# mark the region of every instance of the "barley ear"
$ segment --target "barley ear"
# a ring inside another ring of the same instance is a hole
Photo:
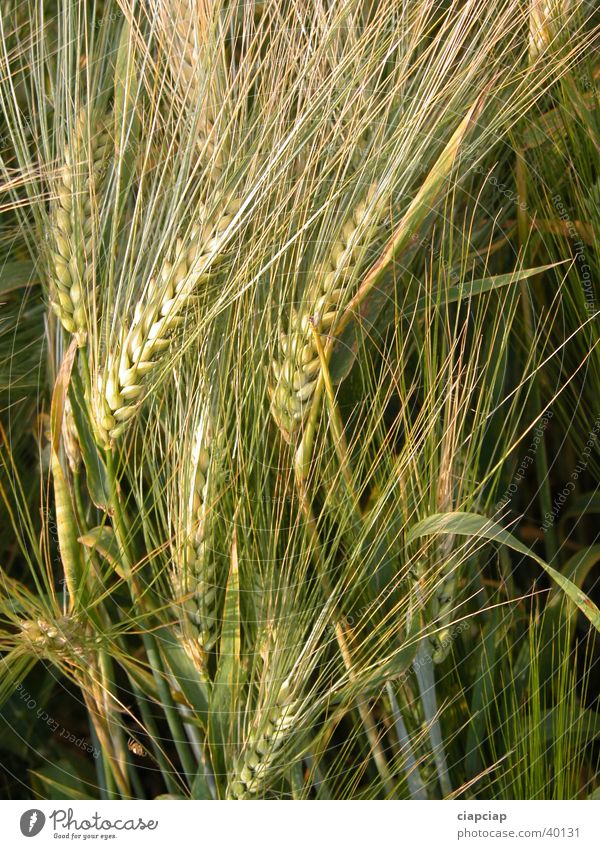
[[[76,663],[86,660],[90,650],[100,639],[90,637],[81,621],[70,615],[52,619],[43,618],[22,620],[19,623],[23,640],[36,655],[44,659],[68,661]]]
[[[184,324],[188,309],[202,284],[207,282],[219,271],[226,256],[225,250],[229,228],[241,205],[241,199],[231,198],[224,203],[222,211],[216,218],[208,216],[204,209],[197,224],[185,240],[179,239],[169,258],[161,266],[146,288],[146,296],[136,303],[132,321],[122,327],[115,349],[109,354],[105,368],[98,374],[92,402],[97,434],[105,447],[124,433],[135,416],[147,392],[149,377],[157,370],[170,346],[176,331]]]
[[[174,85],[184,106],[194,114],[198,112],[194,130],[196,145],[210,167],[208,178],[210,183],[216,183],[223,172],[228,154],[227,140],[216,130],[217,118],[226,93],[226,65],[224,57],[225,43],[219,32],[220,23],[218,17],[221,5],[211,0],[156,0],[160,47],[165,55]]]
[[[187,501],[181,523],[184,528],[177,528],[175,534],[176,542],[173,558],[172,587],[176,598],[180,599],[177,612],[181,619],[181,634],[184,647],[201,675],[205,677],[207,656],[218,639],[218,610],[217,559],[210,546],[209,527],[211,505],[217,497],[222,478],[220,474],[223,434],[220,430],[215,436],[211,422],[203,421],[197,429],[192,446],[190,464],[182,464],[181,472],[185,475],[189,473],[190,481],[180,481]]]
[[[243,753],[236,761],[232,778],[228,788],[228,798],[241,800],[255,798],[262,794],[276,762],[279,751],[297,721],[297,707],[291,695],[289,681],[282,685],[274,705],[269,709],[267,718],[262,727],[257,733],[251,735]]]
[[[278,352],[272,363],[273,375],[270,388],[272,414],[286,440],[292,442],[295,434],[305,423],[321,369],[319,356],[314,337],[315,330],[324,342],[334,330],[342,305],[347,281],[353,277],[359,260],[378,222],[371,207],[377,188],[373,185],[347,219],[330,249],[326,260],[318,270],[303,296],[303,300],[299,311],[293,310],[288,333],[281,333]]]
[[[529,0],[529,60],[532,64],[552,43],[556,38],[567,20],[572,8],[572,0]]]
[[[65,330],[74,335],[79,345],[84,344],[87,335],[89,306],[93,299],[94,273],[94,248],[99,224],[97,215],[98,201],[106,175],[111,142],[104,120],[92,122],[86,109],[82,109],[77,116],[72,141],[64,150],[64,160],[57,175],[55,193],[50,205],[48,265],[51,306]],[[88,130],[92,123],[91,136]]]

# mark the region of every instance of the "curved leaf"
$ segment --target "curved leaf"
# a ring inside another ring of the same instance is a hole
[[[535,560],[581,611],[596,629],[600,632],[600,611],[592,601],[569,579],[548,564],[532,550],[522,543],[500,525],[492,520],[477,514],[461,512],[450,512],[441,514],[435,514],[417,523],[410,531],[407,538],[408,543],[428,534],[452,534],[486,539],[509,547],[518,552]]]
[[[395,300],[382,290],[374,289],[360,306],[358,312],[362,333],[355,322],[350,323],[341,333],[336,341],[330,364],[330,371],[332,382],[337,385],[347,377],[353,365],[358,351],[365,338],[375,334],[380,338],[384,333],[386,327],[397,317],[395,313],[384,317],[380,323],[376,321],[387,304],[394,311],[396,307]],[[459,285],[449,287],[443,291],[434,292],[403,305],[402,314],[410,317],[415,313],[422,312],[430,305],[441,307],[452,303],[456,303],[521,282],[555,267],[562,263],[554,263],[528,269],[518,269],[512,272],[463,282]]]

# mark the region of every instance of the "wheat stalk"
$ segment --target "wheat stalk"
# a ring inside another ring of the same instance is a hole
[[[156,277],[149,281],[147,298],[137,301],[131,323],[122,328],[115,352],[109,355],[105,369],[99,374],[93,403],[95,422],[101,442],[108,447],[111,440],[121,435],[135,415],[147,392],[147,378],[161,362],[161,356],[170,346],[174,332],[183,324],[186,312],[201,283],[210,280],[225,257],[224,247],[230,225],[241,205],[241,199],[233,198],[224,203],[222,212],[215,221],[208,216],[204,207],[199,217],[200,222],[185,239],[178,239],[170,259],[162,263]]]
[[[58,173],[56,196],[51,203],[49,230],[50,236],[49,269],[51,306],[65,330],[75,335],[80,345],[84,343],[87,330],[86,302],[92,293],[94,278],[92,258],[94,237],[97,229],[96,197],[101,189],[106,170],[107,157],[111,141],[104,121],[96,122],[92,136],[88,134],[88,111],[82,108],[76,119],[73,142],[65,147],[64,162]]]
[[[278,752],[296,721],[297,711],[291,695],[289,682],[285,681],[281,688],[274,705],[270,708],[266,722],[258,733],[251,736],[243,753],[234,766],[233,774],[228,787],[227,798],[240,800],[254,798],[262,792],[267,778],[273,766]]]
[[[345,292],[344,282],[351,278],[364,248],[365,239],[373,232],[373,225],[366,227],[370,217],[370,208],[376,189],[373,185],[363,200],[354,209],[342,228],[339,236],[331,248],[326,261],[317,271],[314,285],[310,286],[304,298],[301,311],[292,310],[291,324],[292,328],[287,334],[281,334],[278,355],[271,363],[275,381],[270,387],[272,415],[287,441],[291,442],[295,433],[301,428],[306,418],[318,380],[321,362],[315,340],[315,331],[324,342],[334,328]]]

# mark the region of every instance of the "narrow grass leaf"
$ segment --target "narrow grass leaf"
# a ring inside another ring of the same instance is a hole
[[[492,520],[474,513],[452,512],[441,514],[435,514],[417,523],[410,531],[407,538],[409,543],[421,537],[432,534],[453,534],[490,540],[507,546],[517,552],[535,560],[549,575],[586,617],[596,629],[600,632],[600,611],[587,595],[567,578],[548,564],[532,550],[518,540],[501,526]]]

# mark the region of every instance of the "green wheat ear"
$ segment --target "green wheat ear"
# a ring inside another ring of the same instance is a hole
[[[324,344],[328,335],[335,327],[344,294],[344,284],[352,275],[357,265],[357,261],[376,225],[370,208],[377,188],[372,185],[363,200],[354,209],[341,228],[339,235],[329,251],[326,260],[304,294],[300,311],[293,311],[288,332],[280,335],[278,356],[271,362],[274,379],[270,386],[271,410],[274,418],[285,438],[290,442],[304,424],[317,383],[320,370],[320,357],[315,343],[314,330],[319,333]]]
[[[98,437],[105,446],[125,432],[129,423],[135,416],[147,392],[148,377],[158,368],[170,346],[176,331],[184,322],[187,311],[201,284],[208,282],[219,269],[225,257],[225,247],[229,228],[241,205],[240,198],[229,198],[224,202],[220,213],[212,217],[203,212],[198,223],[185,240],[179,239],[169,258],[163,262],[156,277],[150,280],[146,296],[136,303],[132,321],[122,327],[116,349],[109,356],[106,366],[98,376],[93,406]]]
[[[207,655],[214,646],[219,634],[217,567],[217,558],[211,549],[207,526],[222,479],[221,470],[223,432],[218,430],[215,435],[212,422],[204,419],[198,427],[192,445],[189,465],[183,463],[180,471],[189,481],[179,479],[188,502],[175,533],[177,541],[173,555],[173,567],[171,582],[175,598],[179,599],[177,613],[181,619],[180,623],[183,645],[201,675],[205,676]]]
[[[291,729],[296,726],[297,714],[288,681],[283,683],[273,707],[269,710],[267,719],[262,728],[250,737],[243,753],[236,761],[227,794],[229,799],[253,799],[262,794],[269,776],[275,764],[278,753]]]
[[[203,152],[203,156],[210,167],[208,179],[211,184],[216,184],[225,167],[229,153],[227,136],[217,130],[218,115],[224,99],[227,86],[227,71],[223,35],[219,31],[219,4],[205,0],[154,0],[156,5],[160,47],[165,55],[170,75],[177,95],[184,108],[193,115],[198,111],[198,120],[194,129],[197,149]]]
[[[66,616],[51,620],[41,618],[30,620],[23,620],[19,623],[23,639],[35,654],[43,658],[52,659],[58,657],[72,662],[85,660],[92,646],[99,641],[99,638],[90,637],[84,624],[75,618]]]
[[[568,23],[569,17],[572,13],[574,5],[571,0],[530,0],[529,19],[529,58],[532,63],[542,53],[552,47],[553,40],[561,33],[561,29]]]
[[[50,301],[52,308],[65,330],[74,335],[81,346],[85,341],[88,329],[88,308],[94,297],[94,266],[95,240],[98,229],[98,201],[107,172],[111,142],[105,119],[91,121],[88,109],[82,109],[77,116],[72,141],[64,149],[64,161],[58,172],[55,194],[50,206],[48,273],[50,284]]]

